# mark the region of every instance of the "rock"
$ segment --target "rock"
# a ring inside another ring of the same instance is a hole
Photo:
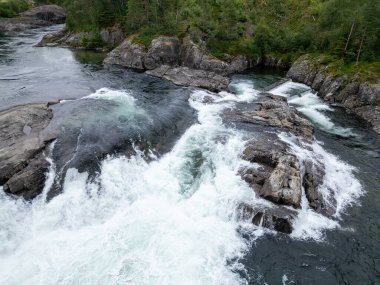
[[[46,104],[33,104],[16,107],[0,112],[0,185],[4,185],[4,190],[14,194],[24,196],[29,199],[38,192],[42,190],[41,183],[44,179],[44,173],[46,169],[46,164],[40,156],[40,154],[46,146],[47,141],[41,134],[42,130],[47,126],[52,118],[52,111],[48,108]],[[26,181],[29,176],[31,183]]]
[[[215,91],[225,90],[229,84],[229,80],[226,76],[230,74],[246,70],[249,66],[249,60],[244,56],[227,57],[228,61],[223,61],[212,56],[204,45],[197,45],[189,37],[185,37],[182,43],[176,37],[160,37],[153,40],[148,49],[141,45],[132,41],[132,37],[126,40],[106,57],[104,63],[143,70],[148,70],[148,74],[166,79],[171,81],[178,85],[200,87]]]
[[[115,24],[114,26],[101,29],[100,34],[102,41],[107,44],[112,46],[116,46],[122,43],[125,37],[124,36],[124,32],[120,24]]]
[[[188,67],[192,69],[196,69],[210,71],[223,75],[226,75],[234,72],[229,69],[232,69],[228,63],[214,57],[210,54],[205,46],[197,45],[191,40],[189,36],[184,39],[182,50],[182,65]]]
[[[23,169],[12,176],[5,184],[3,188],[6,193],[12,194],[18,196],[22,196],[25,200],[30,200],[34,198],[42,192],[45,182],[46,174],[49,168],[49,162],[41,156],[34,159]]]
[[[149,70],[154,69],[161,66],[161,65],[178,66],[179,62],[180,44],[179,39],[172,37],[160,37],[153,40],[152,41],[147,52],[145,56],[144,61],[145,68]]]
[[[247,105],[242,108],[225,109],[224,115],[228,117],[228,121],[241,122],[248,124],[261,125],[267,127],[279,128],[290,131],[295,134],[300,135],[305,139],[310,142],[313,138],[314,127],[310,122],[302,117],[295,108],[291,108],[284,97],[272,95],[273,94],[261,94],[262,99],[255,104],[255,106]]]
[[[2,34],[9,35],[13,35],[19,32],[29,29],[33,29],[51,25],[51,23],[49,22],[44,21],[35,19],[27,18],[0,18],[0,35]]]
[[[33,29],[48,26],[65,22],[66,16],[65,11],[61,7],[54,5],[43,5],[31,9],[21,14],[20,13],[20,17],[12,18],[0,18],[0,34],[10,35],[29,29]]]
[[[145,70],[144,59],[146,55],[146,51],[144,46],[140,44],[135,43],[134,44],[130,38],[127,39],[120,45],[108,54],[104,62],[106,64],[122,66],[123,67],[136,69]]]
[[[305,165],[305,170],[303,183],[302,184],[305,190],[306,197],[309,202],[310,207],[318,211],[322,208],[322,195],[317,191],[317,187],[321,185],[323,181],[324,172],[323,171],[320,167],[315,165],[309,161],[307,161]],[[316,167],[318,167],[318,171],[317,172],[316,169],[312,169]]]
[[[150,75],[158,77],[163,78],[172,82],[177,85],[184,86],[191,86],[203,88],[208,89],[214,91],[219,91],[227,89],[230,79],[227,77],[222,76],[213,72],[208,71],[191,69],[186,67],[172,67],[163,65],[156,69],[145,72]]]
[[[43,6],[38,6],[31,9],[25,12],[21,13],[22,18],[23,17],[27,17],[36,19],[41,20],[55,24],[61,24],[65,23],[66,18],[66,14],[63,8],[59,6],[55,5],[41,5]]]
[[[45,35],[41,40],[40,42],[35,45],[35,47],[42,47],[46,46],[51,47],[58,47],[56,46],[62,47],[83,48],[84,43],[86,39],[90,39],[94,37],[94,33],[92,32],[78,32],[76,33],[70,32],[65,29],[63,29],[63,30]]]
[[[337,77],[330,74],[327,67],[316,60],[307,55],[305,55],[297,59],[288,72],[287,77],[297,82],[300,82],[310,86],[317,91],[319,96],[332,103],[338,103],[351,110],[355,114],[370,123],[375,131],[380,134],[380,86],[377,84],[371,84],[367,82],[360,82],[355,79],[348,80],[346,76]]]
[[[241,170],[241,174],[243,178],[254,190],[259,196],[278,204],[290,205],[296,208],[300,208],[301,196],[301,175],[299,162],[295,155],[291,154],[286,144],[280,141],[275,134],[266,134],[257,139],[253,139],[248,142],[244,150],[242,158],[252,163],[257,163],[258,167],[249,168]]]
[[[283,207],[273,208],[268,208],[260,206],[258,207],[254,207],[250,205],[245,203],[241,203],[238,208],[239,214],[239,218],[243,220],[250,220],[254,225],[263,227],[280,232],[288,234],[292,233],[293,229],[292,223],[293,223],[296,216],[296,212]]]

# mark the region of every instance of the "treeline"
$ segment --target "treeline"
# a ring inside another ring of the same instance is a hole
[[[0,0],[0,17],[3,17],[8,18],[17,16],[19,13],[24,11],[28,9],[29,5],[28,1],[24,0]]]
[[[273,54],[294,58],[301,53],[323,53],[348,63],[358,61],[378,61],[380,57],[380,0],[216,0],[49,0],[50,3],[54,3],[64,6],[68,12],[67,25],[72,30],[97,30],[117,22],[121,23],[127,35],[132,34],[137,34],[136,39],[146,44],[155,36],[164,34],[182,37],[189,33],[195,41],[205,41],[214,55],[221,56],[225,53],[244,53],[252,57],[256,57]]]

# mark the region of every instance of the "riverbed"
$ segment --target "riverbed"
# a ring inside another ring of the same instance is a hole
[[[236,205],[252,196],[252,191],[236,173],[242,162],[240,156],[246,134],[223,124],[220,113],[230,105],[254,102],[263,90],[282,79],[282,72],[258,70],[234,76],[228,92],[214,93],[199,89],[181,87],[141,73],[101,65],[105,54],[63,48],[33,47],[44,34],[62,28],[62,26],[26,31],[17,36],[0,38],[0,110],[23,104],[53,101],[54,118],[50,127],[67,132],[65,138],[50,145],[48,154],[51,166],[43,193],[31,203],[13,199],[0,191],[0,284],[301,284],[377,284],[380,280],[380,158],[380,141],[367,124],[341,108],[327,105],[307,86],[288,81],[268,91],[285,98],[315,125],[316,150],[326,163],[335,174],[329,182],[342,206],[331,220],[307,210],[300,215],[292,235],[286,235],[238,221],[235,216]],[[59,161],[62,156],[55,144],[61,144],[72,156],[70,161]],[[213,104],[205,104],[205,95],[215,99]],[[265,203],[262,198],[251,202]],[[67,170],[64,175],[56,169]]]

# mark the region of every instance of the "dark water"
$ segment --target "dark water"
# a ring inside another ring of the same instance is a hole
[[[99,161],[112,151],[127,152],[131,149],[122,149],[132,137],[134,143],[138,142],[146,144],[162,153],[169,151],[173,144],[195,120],[194,111],[188,106],[189,89],[178,87],[158,79],[130,71],[113,68],[104,68],[101,63],[104,55],[98,53],[57,48],[34,48],[33,45],[47,32],[59,29],[59,26],[40,30],[28,31],[16,37],[0,37],[0,110],[25,103],[79,99],[94,93],[101,88],[108,88],[96,96],[119,96],[114,91],[121,90],[132,100],[115,103],[87,98],[53,106],[55,117],[50,127],[52,132],[59,130],[64,133],[56,143],[61,144],[60,152],[54,154],[58,167],[74,167],[98,171]],[[342,218],[340,229],[326,231],[324,241],[318,242],[311,240],[295,240],[285,235],[267,234],[257,240],[244,258],[245,271],[240,274],[251,284],[380,284],[380,159],[376,157],[380,150],[380,143],[376,135],[369,129],[367,125],[342,109],[337,109],[329,115],[335,123],[345,128],[351,128],[355,136],[343,137],[316,129],[316,139],[324,143],[324,148],[357,168],[356,175],[362,184],[366,193],[360,200],[361,205],[350,208]],[[235,82],[241,80],[251,80],[258,89],[263,89],[281,79],[281,73],[259,71],[234,77]],[[74,152],[74,159],[58,161]]]

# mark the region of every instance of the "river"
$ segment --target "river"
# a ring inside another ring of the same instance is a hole
[[[52,106],[55,116],[50,126],[68,134],[48,147],[51,166],[43,193],[31,203],[13,199],[0,191],[0,284],[100,284],[376,284],[380,283],[380,178],[379,139],[366,124],[341,108],[328,106],[305,85],[287,82],[269,91],[284,97],[316,126],[314,150],[295,149],[300,156],[316,155],[326,163],[328,185],[332,190],[339,207],[333,218],[328,219],[309,210],[300,210],[292,235],[280,234],[236,219],[236,205],[252,197],[252,189],[236,174],[242,162],[240,156],[246,133],[223,124],[220,114],[226,108],[237,103],[251,102],[258,98],[260,91],[281,80],[282,75],[274,71],[256,71],[233,76],[229,92],[213,93],[204,90],[180,87],[144,74],[102,65],[103,54],[59,48],[33,48],[43,34],[62,28],[56,26],[24,32],[17,36],[0,38],[0,110],[21,104],[62,100]],[[214,97],[214,104],[204,104],[204,96]],[[58,152],[57,144],[64,147],[67,153]],[[70,161],[59,161],[63,155],[70,156]],[[253,203],[267,203],[260,198],[254,198]],[[58,170],[64,167],[67,172],[64,176]]]

